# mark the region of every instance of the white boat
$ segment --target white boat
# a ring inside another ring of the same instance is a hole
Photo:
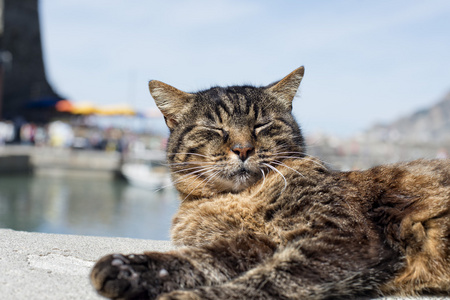
[[[153,166],[150,162],[146,163],[137,163],[124,163],[121,168],[122,173],[123,175],[131,185],[154,190],[161,188],[171,186],[171,181],[170,176],[165,167],[157,167]]]

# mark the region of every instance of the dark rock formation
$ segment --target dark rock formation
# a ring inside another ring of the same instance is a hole
[[[45,122],[54,113],[53,104],[61,98],[52,88],[46,78],[45,70],[42,55],[38,5],[38,0],[0,0],[0,49],[1,53],[0,81],[2,85],[0,104],[1,117],[8,119],[23,117],[30,121]]]

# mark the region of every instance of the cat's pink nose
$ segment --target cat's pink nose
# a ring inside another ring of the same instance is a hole
[[[232,147],[231,151],[237,155],[238,155],[241,160],[244,161],[254,152],[254,148],[253,145],[249,144],[241,145],[242,144],[237,144]]]

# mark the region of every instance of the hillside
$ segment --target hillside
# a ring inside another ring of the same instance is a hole
[[[420,144],[424,143],[439,144],[445,144],[450,143],[450,92],[443,99],[431,107],[420,110],[410,115],[405,116],[389,124],[378,124],[367,130],[363,135],[368,141],[377,141],[396,142]]]
[[[317,156],[335,168],[344,170],[359,169],[365,169],[376,165],[425,158],[431,159],[436,158],[450,158],[450,93],[449,93],[434,105],[405,116],[387,124],[378,124],[359,134],[347,139],[342,139],[327,135],[321,135],[309,136],[307,144],[314,145],[308,149],[310,155]]]

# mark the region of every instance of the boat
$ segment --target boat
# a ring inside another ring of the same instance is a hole
[[[171,178],[168,169],[163,164],[165,154],[158,151],[146,151],[143,153],[135,154],[127,158],[121,167],[121,173],[131,185],[143,188],[155,190],[171,186]]]
[[[171,181],[169,173],[165,170],[160,170],[147,163],[126,163],[122,165],[121,170],[122,174],[130,184],[139,187],[157,190],[161,188],[171,186]]]

